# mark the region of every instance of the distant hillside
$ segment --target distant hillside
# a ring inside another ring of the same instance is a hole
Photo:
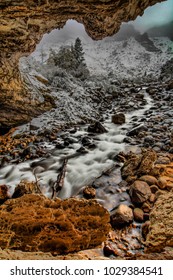
[[[155,37],[167,37],[171,40],[173,41],[173,21],[170,22],[164,25],[151,28],[152,29],[147,30],[147,33],[150,35],[148,36]]]

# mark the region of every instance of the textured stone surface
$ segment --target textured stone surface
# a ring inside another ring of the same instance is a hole
[[[128,224],[132,222],[133,220],[133,212],[131,208],[124,204],[120,204],[117,209],[116,208],[115,212],[112,212],[111,215],[111,225],[115,228],[117,228]]]
[[[41,39],[44,34],[56,28],[62,28],[68,19],[73,19],[84,24],[87,32],[93,39],[100,39],[108,35],[112,35],[117,32],[120,26],[121,22],[126,22],[130,20],[134,20],[138,15],[142,15],[145,8],[158,2],[163,2],[160,0],[143,0],[139,1],[135,0],[114,1],[108,0],[79,0],[75,1],[67,0],[60,1],[52,0],[42,0],[38,1],[32,0],[26,1],[22,0],[12,1],[0,0],[0,36],[1,40],[0,51],[0,92],[1,98],[0,109],[0,126],[4,127],[12,126],[28,120],[32,117],[51,107],[50,102],[45,99],[42,103],[37,99],[33,99],[31,94],[24,85],[18,69],[18,61],[20,57],[27,55],[34,51],[36,45]]]
[[[173,247],[173,194],[172,192],[168,193],[166,192],[162,195],[160,195],[154,206],[154,207],[150,214],[150,221],[149,232],[146,239],[146,247],[147,247],[146,251],[149,252],[159,252],[163,250],[166,246]]]
[[[5,202],[0,208],[0,247],[3,249],[12,249],[32,252],[34,251],[55,252],[56,254],[60,254],[72,252],[94,247],[100,244],[105,240],[110,228],[108,212],[94,200],[86,200],[70,199],[62,201],[59,199],[54,200],[54,201],[37,194],[28,194],[16,199],[11,199]]]
[[[131,199],[134,204],[141,204],[146,201],[148,200],[151,195],[151,191],[149,185],[145,182],[137,180],[130,186],[130,195]]]

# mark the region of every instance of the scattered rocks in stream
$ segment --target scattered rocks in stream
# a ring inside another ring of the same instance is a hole
[[[132,148],[140,147],[137,152],[122,152],[111,157],[116,161],[114,167],[107,170],[83,188],[76,196],[86,198],[81,200],[77,198],[61,201],[60,199],[50,200],[42,196],[39,189],[39,179],[37,184],[20,181],[12,196],[7,184],[0,185],[0,215],[2,220],[0,227],[3,227],[5,219],[13,229],[10,233],[3,231],[0,236],[0,247],[5,248],[11,248],[29,251],[49,251],[56,255],[81,250],[85,248],[92,248],[99,245],[99,252],[104,252],[106,258],[112,258],[147,259],[152,251],[152,258],[159,259],[157,252],[162,252],[160,258],[166,258],[167,247],[173,248],[172,198],[173,182],[173,128],[172,124],[173,108],[173,93],[170,81],[162,83],[148,84],[147,92],[153,100],[153,106],[142,116],[133,116],[130,122],[130,127],[123,142]],[[84,156],[96,148],[98,144],[97,134],[107,133],[107,128],[97,121],[93,124],[88,126],[88,131],[84,134],[74,135],[79,129],[75,127],[51,130],[46,128],[43,130],[15,135],[13,130],[8,134],[0,137],[0,149],[1,153],[0,160],[1,168],[11,163],[24,162],[31,159],[37,159],[31,163],[29,168],[33,171],[46,172],[49,166],[53,166],[55,174],[60,166],[55,166],[56,162],[49,149],[49,145],[54,147],[55,156],[65,149],[75,146],[74,153],[68,157]],[[125,115],[136,107],[141,108],[145,101],[135,86],[125,84],[122,88],[122,95],[117,95],[117,109],[111,109],[111,115],[123,111]],[[127,120],[122,117],[121,122],[126,126]],[[49,229],[53,242],[49,240],[50,236],[46,236]],[[10,175],[13,169],[9,169],[5,176]],[[25,234],[24,232],[32,232],[31,236]],[[71,228],[73,220],[76,228]],[[170,249],[167,259],[172,254]],[[22,223],[18,221],[22,216]],[[49,215],[53,211],[53,217]],[[15,216],[13,220],[13,211]],[[134,103],[138,99],[137,104]],[[111,215],[111,223],[109,221]],[[104,241],[103,246],[100,245]],[[68,255],[63,258],[68,258]]]

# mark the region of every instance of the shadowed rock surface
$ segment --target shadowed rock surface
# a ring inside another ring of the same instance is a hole
[[[68,19],[73,19],[84,24],[87,32],[93,39],[101,39],[108,35],[112,35],[117,32],[122,22],[126,22],[130,20],[134,20],[138,15],[142,15],[145,9],[149,6],[162,1],[158,0],[146,0],[138,1],[134,0],[116,1],[103,0],[97,1],[92,0],[90,1],[51,1],[47,0],[39,1],[27,1],[19,0],[14,2],[10,1],[0,0],[0,6],[1,10],[0,15],[0,35],[1,39],[0,54],[0,93],[1,97],[0,108],[0,127],[11,127],[28,121],[34,116],[41,114],[41,112],[48,110],[52,107],[52,102],[50,96],[44,92],[37,92],[34,97],[23,81],[18,68],[18,62],[20,57],[25,56],[33,52],[37,44],[41,39],[44,34],[56,28],[62,28]]]
[[[62,254],[77,251],[94,247],[101,244],[105,240],[108,233],[110,231],[109,216],[108,212],[94,200],[88,200],[70,199],[62,201],[59,199],[51,200],[40,195],[32,194],[27,194],[20,198],[9,200],[0,207],[0,247],[3,249],[12,249],[33,252],[33,251],[56,252],[56,254]]]

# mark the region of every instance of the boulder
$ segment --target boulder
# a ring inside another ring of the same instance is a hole
[[[120,125],[124,124],[126,122],[125,115],[122,113],[119,113],[112,115],[112,123]]]
[[[63,254],[89,248],[95,247],[105,241],[110,228],[109,222],[110,218],[109,213],[99,204],[95,200],[76,199],[72,198],[62,201],[59,199],[51,200],[39,194],[28,194],[16,199],[10,199],[0,206],[0,247],[3,249],[11,249],[34,252],[32,251],[56,252],[56,254]]]
[[[93,133],[97,133],[101,134],[102,133],[106,133],[107,131],[105,127],[104,129],[104,127],[101,123],[97,121],[98,122],[96,122],[93,124],[88,126],[88,132]]]
[[[134,128],[128,132],[127,133],[126,135],[129,136],[135,136],[139,134],[139,133],[143,131],[147,131],[148,130],[146,126],[142,124]]]
[[[143,156],[139,167],[137,171],[137,175],[139,176],[146,175],[150,174],[150,173],[152,170],[157,159],[157,155],[155,151],[153,150],[147,149],[149,150],[147,150],[143,152]]]
[[[124,164],[121,170],[122,178],[124,179],[128,177],[129,176],[134,176],[139,165],[140,165],[142,157],[142,156],[140,153],[139,155],[133,154]]]
[[[151,195],[151,191],[149,186],[146,182],[137,180],[130,186],[130,190],[129,192],[131,199],[134,204],[141,204],[148,200],[149,199]]]
[[[133,212],[131,208],[124,204],[120,204],[116,210],[111,213],[111,225],[115,228],[117,228],[127,225],[133,221]]]

